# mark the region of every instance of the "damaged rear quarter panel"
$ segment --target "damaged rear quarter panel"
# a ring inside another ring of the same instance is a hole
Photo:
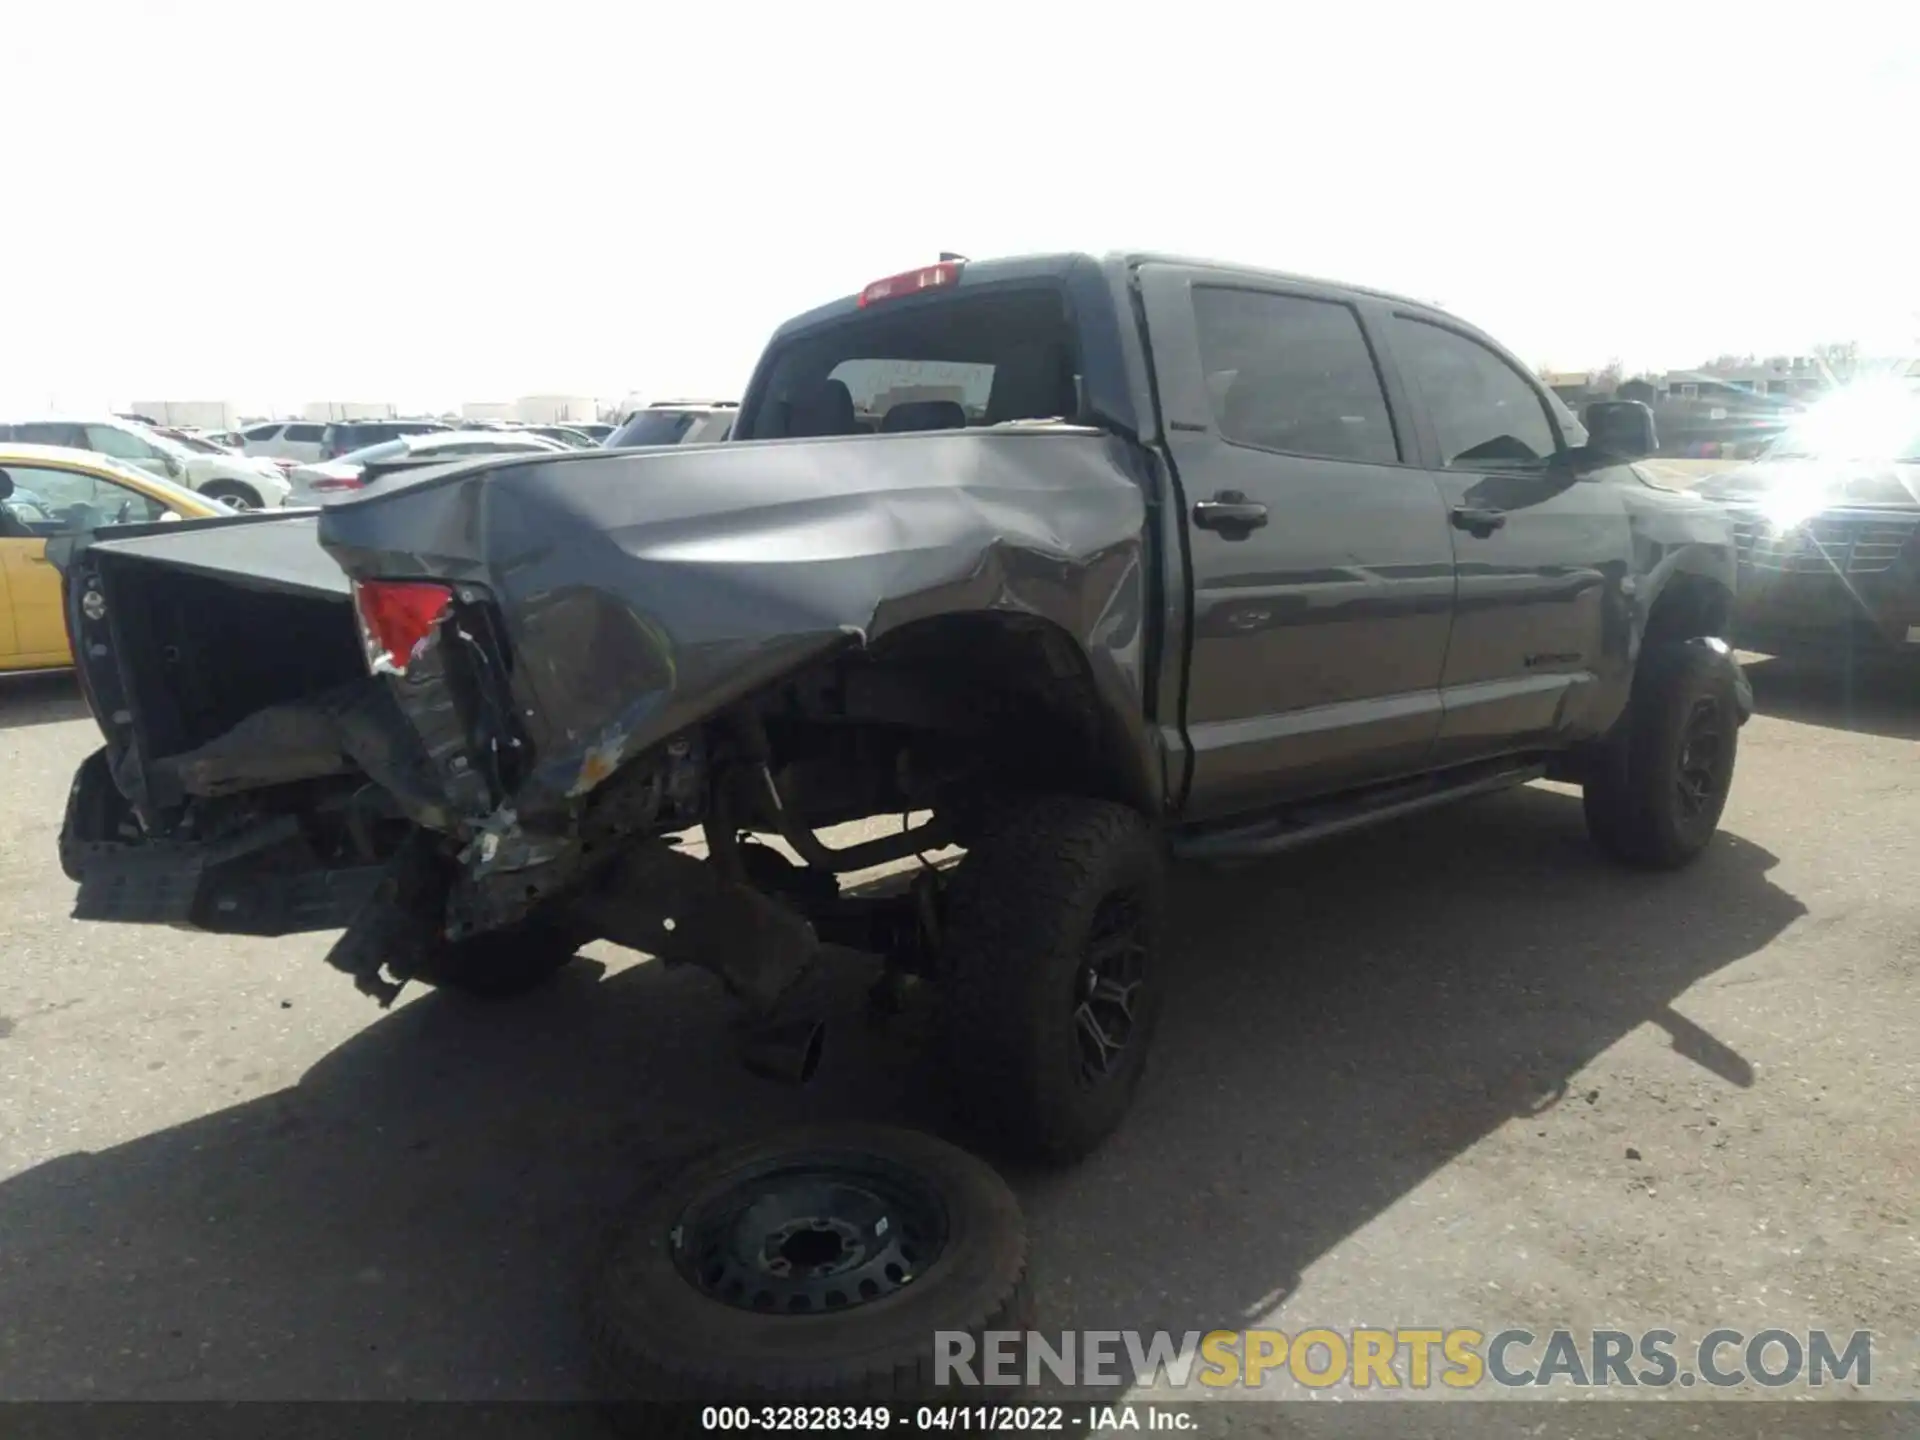
[[[1152,478],[1143,453],[1105,432],[1057,427],[758,442],[480,462],[405,476],[327,508],[320,523],[320,541],[355,578],[431,578],[480,588],[500,609],[512,654],[514,699],[537,759],[514,799],[523,813],[562,806],[673,733],[842,647],[868,645],[913,622],[956,613],[1012,612],[1050,620],[1079,646],[1110,721],[1125,733],[1130,788],[1156,803],[1158,766],[1143,717],[1146,489]]]

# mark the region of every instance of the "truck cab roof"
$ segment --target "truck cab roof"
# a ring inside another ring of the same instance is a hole
[[[1146,264],[1166,264],[1362,295],[1437,316],[1447,314],[1439,305],[1375,288],[1327,278],[1147,249],[1103,252],[1051,252],[990,259],[938,262],[953,265],[958,274],[950,289],[1033,280],[1062,279],[1081,268],[1116,274]],[[861,312],[863,291],[852,292],[789,319],[775,330],[774,341]]]

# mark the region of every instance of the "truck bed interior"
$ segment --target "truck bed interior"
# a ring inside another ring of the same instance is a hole
[[[120,652],[118,659],[140,708],[137,718],[149,757],[158,758],[183,753],[216,738],[253,713],[275,703],[297,700],[364,676],[368,671],[348,595],[298,592],[156,564],[139,557],[102,554],[100,567]]]

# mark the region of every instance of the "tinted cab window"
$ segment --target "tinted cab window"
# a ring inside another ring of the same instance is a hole
[[[1196,287],[1194,301],[1205,382],[1219,432],[1227,441],[1290,454],[1364,462],[1393,463],[1401,458],[1378,371],[1355,312],[1346,304],[1304,297],[1215,287]]]
[[[1558,451],[1560,441],[1541,392],[1493,349],[1467,336],[1428,322],[1397,315],[1391,322],[1395,357],[1430,414],[1445,468],[1467,470],[1536,468]]]

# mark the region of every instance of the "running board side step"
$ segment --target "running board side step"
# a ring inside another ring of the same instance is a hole
[[[1178,832],[1171,841],[1177,858],[1203,861],[1257,857],[1280,853],[1330,837],[1416,814],[1448,803],[1498,791],[1545,777],[1546,762],[1503,760],[1491,765],[1475,766],[1373,788],[1357,794],[1295,804],[1251,820]]]

